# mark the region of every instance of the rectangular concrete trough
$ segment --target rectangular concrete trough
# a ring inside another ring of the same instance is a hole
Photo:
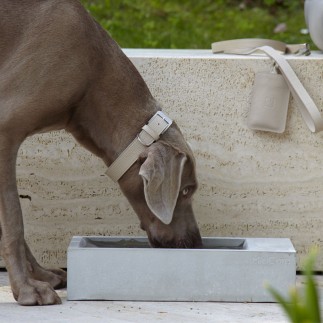
[[[86,237],[74,236],[68,248],[68,282],[67,291],[69,300],[121,300],[144,301],[217,301],[240,302],[269,302],[273,301],[265,287],[267,282],[279,291],[286,294],[290,286],[295,284],[296,274],[296,252],[290,240],[278,238],[203,238],[203,249],[154,249],[149,247],[147,238],[137,237]]]

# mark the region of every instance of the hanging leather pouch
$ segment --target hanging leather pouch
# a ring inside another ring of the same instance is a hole
[[[281,53],[293,53],[299,55],[308,55],[310,52],[307,44],[303,44],[287,45],[278,41],[258,39],[243,39],[239,40],[231,40],[213,43],[212,48],[213,53],[245,54],[246,55],[264,53],[274,61],[276,67],[282,75],[269,73],[265,75],[260,74],[256,75],[256,81],[253,89],[252,104],[247,123],[250,128],[274,132],[283,132],[285,128],[288,102],[289,92],[285,90],[287,86],[297,104],[303,119],[311,132],[316,132],[323,131],[323,119],[320,111],[285,58]]]
[[[256,74],[251,99],[251,104],[247,120],[247,124],[250,129],[281,133],[285,130],[288,108],[290,93],[289,88],[283,76],[277,73],[269,73],[264,72]]]

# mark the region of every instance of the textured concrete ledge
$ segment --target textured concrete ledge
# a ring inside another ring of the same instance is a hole
[[[165,110],[177,121],[194,150],[197,158],[200,187],[195,199],[194,208],[203,236],[286,237],[291,238],[301,258],[313,244],[323,245],[322,231],[323,197],[323,134],[313,134],[307,129],[293,100],[290,101],[287,128],[284,134],[274,134],[250,131],[246,125],[246,117],[250,102],[250,96],[255,73],[259,71],[270,70],[272,61],[264,57],[213,55],[211,51],[149,50],[130,49],[125,51],[142,74],[153,94],[162,104]],[[115,184],[103,175],[105,170],[103,163],[79,146],[69,135],[62,131],[34,136],[26,141],[20,150],[18,165],[18,180],[25,219],[26,237],[37,258],[47,266],[66,266],[66,249],[72,235],[142,235],[137,218]],[[317,53],[309,57],[288,57],[289,62],[319,107],[323,107],[323,55]],[[323,259],[319,258],[318,268],[323,270]]]

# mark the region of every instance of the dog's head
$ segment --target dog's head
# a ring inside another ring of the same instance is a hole
[[[191,248],[201,246],[201,238],[193,212],[192,205],[192,197],[197,188],[197,182],[195,172],[195,161],[191,150],[182,137],[180,132],[177,127],[172,127],[164,134],[162,139],[153,144],[143,153],[139,157],[137,162],[119,181],[122,190],[132,205],[140,220],[142,229],[146,231],[150,242],[153,247],[168,247]]]

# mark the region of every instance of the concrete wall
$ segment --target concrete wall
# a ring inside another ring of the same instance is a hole
[[[125,50],[145,79],[153,94],[162,104],[164,108],[179,124],[196,154],[200,187],[194,201],[194,209],[203,236],[280,237],[291,237],[301,259],[313,244],[322,245],[323,217],[323,134],[313,134],[307,129],[293,100],[290,101],[286,132],[282,135],[250,131],[245,124],[255,72],[272,69],[270,60],[263,57],[249,57],[222,55],[214,55],[209,51],[137,50]],[[104,175],[105,168],[102,162],[79,146],[69,135],[62,131],[34,136],[26,141],[21,148],[18,161],[18,181],[24,215],[27,241],[41,263],[47,266],[66,266],[66,251],[70,238],[74,235],[142,235],[136,216],[116,185]],[[309,57],[290,57],[289,62],[319,107],[323,107],[323,55],[315,54]],[[318,268],[323,271],[323,257],[318,261]]]

